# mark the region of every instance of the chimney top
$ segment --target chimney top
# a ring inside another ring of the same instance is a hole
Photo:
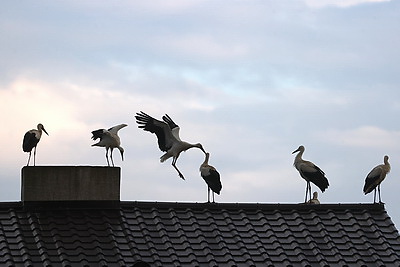
[[[85,207],[114,207],[120,202],[120,167],[80,166],[26,166],[22,168],[22,180],[21,199],[25,206],[32,206],[43,205],[50,206]]]

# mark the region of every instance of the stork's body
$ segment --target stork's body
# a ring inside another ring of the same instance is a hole
[[[122,124],[115,126],[107,130],[105,129],[101,129],[93,131],[92,132],[92,139],[94,140],[99,139],[101,140],[97,143],[92,145],[93,146],[105,147],[106,151],[106,159],[109,167],[110,166],[108,152],[110,149],[110,156],[112,165],[114,168],[113,155],[113,149],[116,148],[120,151],[121,157],[123,161],[123,158],[124,150],[121,146],[121,142],[120,139],[118,135],[118,131],[123,128],[127,126],[127,124]]]
[[[160,157],[160,161],[163,162],[172,157],[172,165],[178,173],[179,177],[185,179],[183,175],[177,167],[176,162],[180,155],[180,153],[194,147],[201,149],[205,153],[205,151],[200,143],[194,144],[189,143],[181,140],[179,136],[179,131],[180,129],[178,125],[176,125],[168,115],[162,117],[163,121],[158,120],[154,118],[143,112],[136,113],[135,119],[139,126],[138,127],[150,132],[156,134],[160,150],[166,153]]]
[[[214,199],[214,192],[218,194],[219,195],[222,188],[222,185],[220,179],[220,175],[216,169],[212,166],[208,164],[210,154],[206,153],[204,162],[201,164],[200,169],[199,168],[202,177],[205,181],[207,183],[208,189],[208,202],[210,202],[210,192],[212,189],[212,194],[213,202],[215,202]]]
[[[34,155],[33,157],[34,163],[33,165],[35,166],[36,149],[37,145],[41,138],[42,134],[42,132],[45,132],[48,136],[48,134],[44,127],[40,122],[37,126],[37,129],[32,129],[25,133],[22,146],[24,152],[29,152],[29,155],[27,165],[28,167],[30,161],[32,149],[34,150]]]
[[[381,164],[373,168],[367,176],[365,180],[365,184],[363,190],[364,194],[368,194],[374,190],[374,203],[376,203],[376,192],[378,188],[379,203],[381,203],[380,185],[390,171],[391,167],[388,161],[389,158],[386,154],[384,157],[384,164]]]
[[[297,150],[293,151],[292,153],[300,152],[296,156],[294,162],[294,166],[299,172],[302,178],[306,180],[307,184],[306,187],[306,191],[305,202],[307,202],[307,196],[309,193],[309,197],[311,200],[311,186],[310,182],[311,182],[318,186],[323,193],[329,185],[328,179],[325,177],[325,173],[317,166],[313,163],[302,159],[302,156],[305,150],[304,146],[300,146]]]

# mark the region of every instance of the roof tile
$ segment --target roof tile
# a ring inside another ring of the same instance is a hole
[[[399,233],[382,205],[356,204],[295,205],[291,204],[237,204],[133,202],[121,202],[119,210],[85,209],[61,209],[42,209],[36,210],[24,209],[22,203],[0,203],[0,263],[11,266],[25,265],[38,266],[42,263],[46,266],[71,266],[78,263],[83,266],[131,265],[138,260],[142,260],[154,266],[165,266],[200,265],[215,266],[227,265],[234,266],[266,266],[287,265],[296,266],[363,265],[367,266],[384,265],[400,265],[400,242]]]

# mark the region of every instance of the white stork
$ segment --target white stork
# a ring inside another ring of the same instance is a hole
[[[310,182],[311,182],[318,186],[323,193],[329,185],[328,179],[325,177],[325,173],[317,166],[313,163],[302,159],[302,156],[305,150],[305,146],[299,146],[298,150],[293,151],[292,154],[299,152],[296,156],[294,162],[294,166],[299,172],[302,178],[306,180],[307,183],[306,188],[305,204],[307,202],[307,198],[308,192],[311,200],[311,186]]]
[[[113,149],[116,148],[120,151],[122,160],[123,160],[124,149],[121,146],[120,137],[119,139],[118,132],[119,130],[127,126],[127,124],[122,124],[115,126],[107,130],[105,129],[101,129],[90,132],[93,134],[92,139],[95,140],[99,138],[101,140],[97,143],[92,145],[93,146],[105,147],[106,151],[106,157],[108,165],[109,167],[110,165],[108,157],[108,151],[110,148],[110,156],[112,164],[113,168],[114,167],[113,156]]]
[[[390,171],[391,167],[388,161],[389,158],[386,154],[384,157],[384,164],[381,164],[373,168],[367,176],[365,180],[365,184],[363,190],[364,194],[368,194],[374,190],[374,203],[376,203],[376,190],[378,187],[379,203],[381,203],[380,185]]]
[[[27,165],[28,167],[30,161],[32,149],[34,149],[34,158],[33,156],[34,162],[34,167],[35,165],[36,147],[41,138],[42,134],[42,132],[45,132],[48,136],[48,134],[44,127],[40,122],[37,126],[37,129],[33,129],[26,132],[24,136],[23,141],[22,147],[24,152],[29,152],[29,155]]]
[[[213,202],[215,202],[214,197],[214,192],[218,194],[219,195],[222,188],[222,185],[220,179],[220,175],[216,169],[212,166],[208,164],[210,154],[206,152],[204,161],[201,165],[199,170],[203,179],[204,179],[207,184],[208,188],[208,202],[210,202],[210,192],[212,189],[212,194]]]
[[[195,144],[191,144],[181,140],[179,136],[179,126],[175,124],[172,120],[167,114],[162,117],[163,121],[158,120],[141,111],[140,113],[136,113],[135,117],[139,128],[141,128],[146,131],[156,134],[160,150],[166,153],[160,157],[160,162],[163,162],[172,157],[172,165],[178,173],[179,177],[185,179],[183,175],[177,167],[176,162],[181,152],[185,151],[191,148],[198,148],[204,152],[202,153],[206,153],[203,147],[200,143]]]
[[[306,203],[313,204],[320,204],[320,201],[318,199],[318,192],[314,192],[313,195],[312,199],[311,199]]]

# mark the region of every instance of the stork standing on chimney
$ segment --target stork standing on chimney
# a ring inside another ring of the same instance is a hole
[[[23,141],[22,147],[24,152],[29,152],[29,155],[27,165],[28,167],[30,161],[32,149],[34,150],[33,160],[34,162],[33,166],[35,166],[36,147],[41,138],[42,134],[42,132],[45,132],[48,136],[48,134],[44,127],[40,122],[37,126],[37,129],[33,129],[26,132],[24,136]]]
[[[123,128],[127,126],[127,124],[121,124],[116,126],[115,126],[108,129],[108,130],[104,129],[100,129],[93,131],[92,132],[92,139],[94,140],[99,139],[101,140],[97,143],[92,145],[93,146],[105,147],[106,151],[106,158],[108,165],[109,166],[110,166],[108,152],[110,149],[110,156],[112,165],[114,168],[113,155],[113,149],[116,148],[120,151],[121,157],[123,161],[124,150],[121,146],[121,143],[120,138],[118,135],[118,131]]]

